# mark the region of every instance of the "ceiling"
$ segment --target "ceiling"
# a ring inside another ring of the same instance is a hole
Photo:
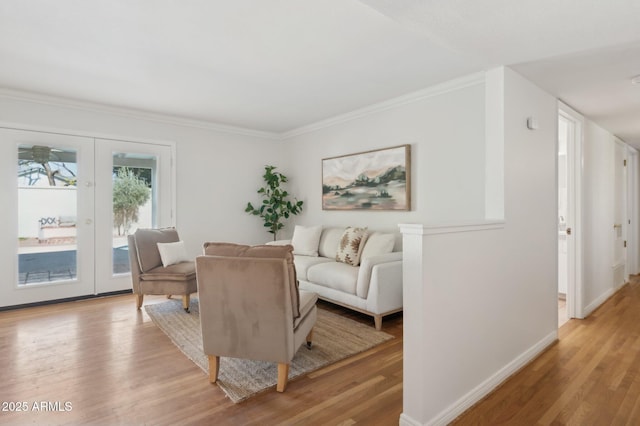
[[[508,65],[626,141],[640,147],[640,85],[633,86],[629,80],[640,73],[640,3],[636,0],[365,0],[55,0],[1,0],[0,5],[0,88],[183,118],[279,134],[458,77],[503,64]]]

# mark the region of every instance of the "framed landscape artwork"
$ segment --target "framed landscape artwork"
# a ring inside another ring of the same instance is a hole
[[[410,144],[336,157],[322,159],[322,210],[410,210]]]

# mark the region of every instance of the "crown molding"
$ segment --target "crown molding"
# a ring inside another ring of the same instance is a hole
[[[452,80],[410,93],[384,101],[377,103],[343,114],[339,115],[288,131],[280,134],[280,137],[284,140],[315,131],[333,126],[408,104],[420,101],[452,91],[458,90],[463,88],[485,83],[485,72],[480,72]]]
[[[282,133],[263,131],[221,124],[202,120],[197,120],[119,107],[108,106],[101,104],[5,88],[0,88],[0,98],[36,103],[53,106],[71,108],[84,111],[101,113],[185,127],[202,129],[245,136],[281,141],[329,127],[423,100],[463,88],[485,83],[485,72],[480,72],[452,80],[414,92],[374,104],[288,131]]]
[[[28,92],[5,88],[0,88],[0,98],[37,103],[45,105],[70,108],[84,111],[102,113],[123,117],[143,120],[179,126],[209,130],[245,136],[255,137],[273,140],[281,140],[281,135],[274,132],[262,131],[227,125],[201,120],[188,119],[169,115],[147,112],[119,107],[108,106],[101,104]]]

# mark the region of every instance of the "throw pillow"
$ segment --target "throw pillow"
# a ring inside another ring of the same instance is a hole
[[[185,246],[183,241],[177,241],[179,242],[167,243],[157,243],[159,253],[164,267],[183,262],[190,260],[187,254]]]
[[[395,235],[391,233],[384,233],[374,232],[368,237],[365,245],[362,251],[361,260],[363,260],[369,257],[392,253],[395,243]]]
[[[308,227],[297,225],[296,224],[291,242],[293,248],[293,252],[295,255],[318,256],[318,248],[322,230],[322,226],[314,226]]]
[[[367,228],[356,228],[348,227],[344,232],[340,241],[336,257],[336,261],[342,262],[352,266],[358,266],[360,262],[360,258],[362,250],[364,247],[368,234]]]

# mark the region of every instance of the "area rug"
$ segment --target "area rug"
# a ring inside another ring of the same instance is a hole
[[[295,355],[290,366],[289,380],[327,365],[364,351],[393,338],[390,334],[380,331],[376,331],[374,327],[365,325],[318,307],[318,319],[314,329],[312,350],[307,349],[304,344]],[[181,300],[173,299],[162,303],[145,305],[146,311],[153,321],[187,357],[208,374],[208,357],[203,353],[199,314],[198,298],[191,298],[190,314],[184,313]],[[217,384],[235,404],[277,384],[277,364],[273,363],[232,358],[222,357]]]

